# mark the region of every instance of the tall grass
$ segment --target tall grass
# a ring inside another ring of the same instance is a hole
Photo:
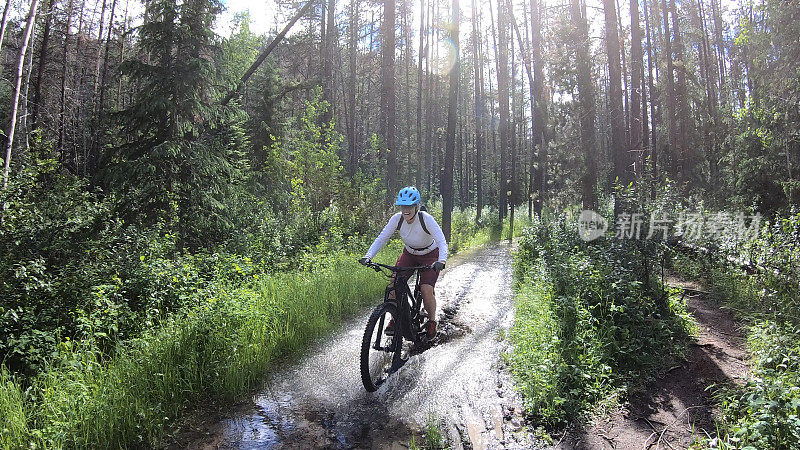
[[[515,257],[515,292],[516,318],[510,334],[513,351],[509,358],[512,372],[523,395],[527,413],[540,424],[547,426],[560,425],[580,417],[616,393],[623,398],[639,389],[644,381],[665,364],[665,355],[680,355],[692,329],[685,305],[671,298],[661,307],[656,300],[662,291],[652,269],[643,271],[644,260],[651,267],[656,258],[635,245],[605,238],[589,243],[580,240],[574,223],[555,220],[549,224],[536,223],[525,232]]]
[[[271,369],[279,358],[303,350],[311,340],[324,334],[367,303],[378,301],[387,281],[356,263],[359,254],[337,252],[324,256],[325,249],[318,249],[314,257],[301,264],[306,270],[270,274],[257,270],[237,259],[221,259],[213,270],[219,275],[212,284],[201,290],[181,292],[191,298],[184,309],[162,316],[155,327],[146,329],[137,337],[117,344],[113,352],[101,351],[97,342],[64,340],[45,369],[23,385],[0,367],[0,448],[101,448],[157,445],[165,428],[186,410],[204,400],[231,400],[246,392]],[[488,225],[474,226],[474,209],[454,212],[453,234],[456,238],[453,252],[487,242],[491,236]],[[379,254],[379,261],[393,264],[402,244],[395,241]]]
[[[0,370],[0,411],[3,411],[0,415],[0,448],[20,448],[26,446],[26,437],[28,433],[27,422],[25,411],[24,397],[18,385],[3,367]]]
[[[675,257],[674,270],[685,275],[704,278],[715,292],[721,295],[725,305],[735,310],[739,318],[748,324],[747,345],[751,358],[751,372],[743,387],[729,386],[719,390],[716,397],[721,411],[717,418],[718,430],[716,441],[720,448],[757,448],[800,449],[800,315],[796,310],[798,283],[789,278],[769,271],[755,275],[748,275],[721,260],[695,257],[679,254]]]
[[[331,329],[363,305],[377,300],[387,281],[357,264],[356,255],[338,254],[326,269],[315,272],[285,273],[262,277],[240,287],[222,292],[184,315],[165,320],[158,329],[148,331],[119,350],[107,361],[88,343],[63,343],[58,360],[34,379],[26,394],[5,372],[0,379],[0,404],[3,419],[2,448],[15,448],[22,444],[45,448],[151,446],[157,444],[164,428],[184,410],[202,399],[231,399],[247,391],[275,362],[277,357],[299,351],[312,339]],[[395,243],[382,259],[389,262],[400,247]]]

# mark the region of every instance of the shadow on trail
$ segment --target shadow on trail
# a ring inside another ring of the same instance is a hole
[[[626,409],[607,419],[597,418],[594,423],[582,425],[570,431],[559,447],[573,449],[606,449],[689,448],[698,436],[714,435],[715,428],[714,419],[713,387],[736,384],[745,375],[747,368],[744,358],[741,334],[732,315],[701,295],[688,295],[689,309],[697,321],[700,335],[690,345],[688,357],[685,361],[666,370],[639,395],[632,394]],[[687,292],[696,291],[679,284]]]

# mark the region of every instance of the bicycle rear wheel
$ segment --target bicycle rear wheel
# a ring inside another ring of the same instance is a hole
[[[394,363],[399,359],[402,348],[402,332],[400,332],[397,308],[393,303],[385,303],[377,306],[368,320],[362,342],[360,361],[361,376],[365,389],[369,392],[374,392],[391,374],[395,368]],[[395,332],[392,336],[385,334],[385,328],[393,318]]]

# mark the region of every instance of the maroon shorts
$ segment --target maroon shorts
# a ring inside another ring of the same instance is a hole
[[[401,267],[426,266],[430,266],[439,260],[439,248],[437,248],[424,255],[414,255],[410,253],[404,248],[395,265]],[[432,269],[419,270],[420,284],[427,284],[434,287],[440,273]]]

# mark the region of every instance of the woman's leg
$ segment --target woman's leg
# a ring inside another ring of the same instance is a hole
[[[420,287],[423,299],[423,304],[428,315],[429,320],[436,321],[436,303],[434,286],[427,284],[422,284]]]

